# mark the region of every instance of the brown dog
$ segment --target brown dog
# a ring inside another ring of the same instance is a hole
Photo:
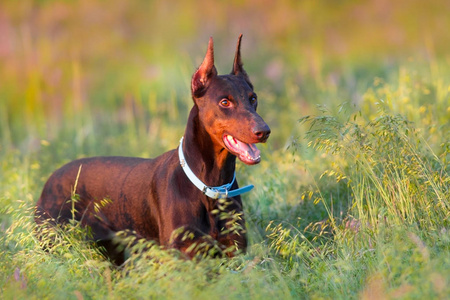
[[[248,166],[260,162],[259,151],[254,144],[266,141],[270,133],[269,127],[256,112],[257,97],[241,62],[240,49],[241,35],[238,40],[232,74],[219,76],[214,65],[213,42],[211,37],[204,61],[193,75],[191,87],[194,104],[189,116],[185,133],[177,150],[169,151],[154,159],[126,157],[97,157],[80,159],[69,163],[54,172],[45,185],[37,206],[35,219],[38,224],[46,220],[56,223],[64,223],[74,219],[91,228],[94,241],[106,249],[106,254],[118,264],[123,262],[123,253],[117,249],[115,239],[118,231],[129,231],[139,237],[155,241],[163,246],[179,249],[190,257],[214,249],[231,256],[246,250],[247,242],[240,194],[249,190],[251,186],[239,189],[234,177],[236,156]]]

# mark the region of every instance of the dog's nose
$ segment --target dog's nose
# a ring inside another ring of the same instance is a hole
[[[253,133],[256,138],[261,142],[263,142],[267,140],[271,132],[271,131],[267,124],[263,124],[265,125],[255,127],[253,130]]]

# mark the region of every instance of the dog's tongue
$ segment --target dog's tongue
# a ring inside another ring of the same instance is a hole
[[[238,155],[241,160],[248,163],[252,163],[259,162],[260,158],[260,151],[256,146],[255,144],[248,144],[241,141],[229,135],[228,134],[225,138],[227,146],[234,152]]]

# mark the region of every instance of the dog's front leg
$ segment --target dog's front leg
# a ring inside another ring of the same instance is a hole
[[[240,196],[232,198],[222,199],[217,202],[214,212],[215,213],[216,225],[219,233],[217,239],[223,251],[227,256],[232,257],[239,253],[245,252],[247,247],[247,239],[245,225],[245,221]]]
[[[217,239],[223,251],[223,253],[229,257],[232,257],[240,253],[245,253],[247,246],[247,238],[245,228],[245,223],[243,219],[236,220],[235,218],[225,219],[225,223]]]
[[[173,231],[170,241],[170,247],[174,248],[179,250],[190,258],[193,258],[197,256],[203,257],[206,256],[214,257],[223,255],[222,251],[223,249],[218,241],[214,239],[214,238],[193,226],[183,226]]]

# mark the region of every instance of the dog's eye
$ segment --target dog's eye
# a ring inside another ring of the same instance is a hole
[[[250,102],[251,104],[255,104],[257,101],[257,100],[256,96],[251,96],[250,98]]]
[[[225,98],[220,101],[220,105],[223,107],[230,107],[231,105],[231,101]]]

